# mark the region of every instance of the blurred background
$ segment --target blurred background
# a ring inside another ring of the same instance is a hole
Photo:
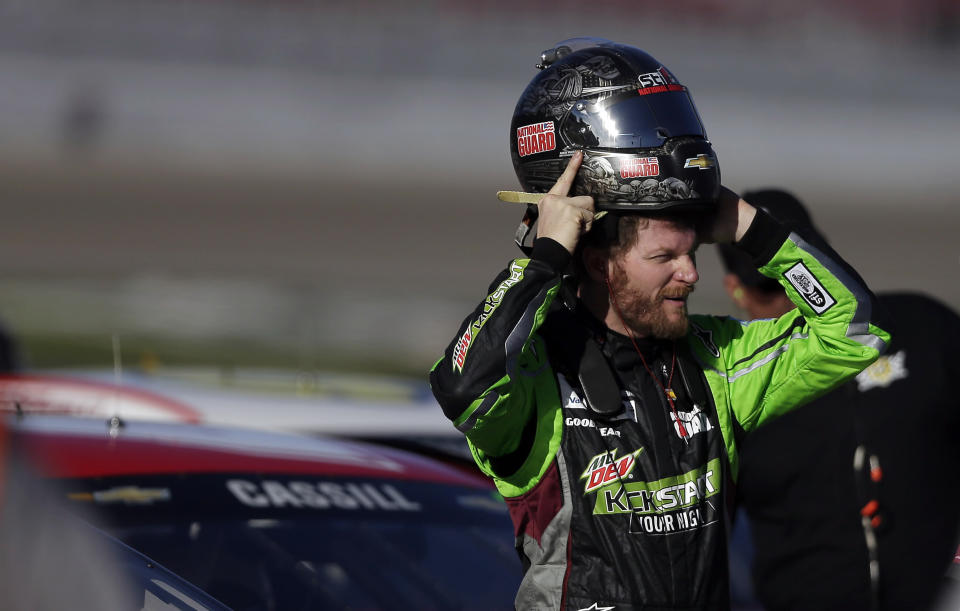
[[[210,0],[4,0],[0,5],[0,319],[19,343],[21,363],[32,368],[113,365],[118,346],[125,365],[147,369],[168,365],[380,372],[422,378],[497,272],[517,252],[511,240],[523,209],[496,201],[495,190],[517,188],[508,152],[508,124],[518,96],[535,71],[538,52],[565,38],[590,34],[640,46],[659,59],[689,87],[717,151],[726,184],[735,189],[783,186],[807,201],[819,226],[875,289],[921,289],[960,309],[960,210],[955,203],[960,129],[960,4],[954,0],[861,0],[772,3],[760,0],[649,2],[438,2]],[[721,289],[719,264],[712,247],[700,253],[702,279],[691,306],[695,312],[735,313]]]

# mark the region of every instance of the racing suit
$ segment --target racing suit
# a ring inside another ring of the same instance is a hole
[[[873,323],[874,299],[855,273],[834,255],[819,251],[760,211],[738,245],[751,254],[762,273],[779,279],[799,308],[778,319],[749,322],[710,316],[691,316],[687,337],[674,341],[644,339],[637,342],[611,331],[579,307],[564,307],[557,298],[570,254],[552,239],[537,239],[530,259],[515,259],[493,283],[488,296],[462,324],[457,336],[431,371],[431,388],[448,418],[464,433],[478,466],[493,479],[509,507],[525,572],[515,603],[517,609],[651,609],[723,609],[729,606],[726,553],[727,519],[737,472],[737,439],[770,418],[823,393],[862,370],[879,356],[890,336]],[[592,341],[598,346],[620,395],[620,410],[601,414],[588,398],[587,378],[577,370]]]

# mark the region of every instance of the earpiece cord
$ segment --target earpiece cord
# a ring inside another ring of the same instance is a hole
[[[605,278],[605,282],[608,292],[610,304],[620,320],[624,328],[644,367],[657,386],[662,390],[672,412],[681,438],[687,441],[687,432],[680,419],[674,403],[676,395],[672,388],[672,380],[676,362],[676,344],[674,340],[672,343],[672,352],[671,367],[667,382],[667,386],[664,386],[652,371],[648,365],[639,347],[636,342],[633,332],[626,323],[624,317],[616,304],[609,280]]]
[[[612,289],[606,276],[604,280],[608,291],[610,303],[621,322],[646,371],[663,392],[671,409],[681,437],[688,444],[687,431],[680,420],[672,397],[677,397],[671,388],[674,369],[676,364],[676,345],[673,341],[672,359],[670,372],[667,382],[667,388],[662,384],[649,367],[635,340],[632,330],[627,326],[621,313],[614,300]],[[632,500],[627,500],[631,511],[630,525],[633,520],[636,512],[632,504]],[[618,472],[617,479],[624,491],[626,488]],[[662,508],[656,508],[656,514],[663,514]],[[632,527],[628,524],[628,533]]]

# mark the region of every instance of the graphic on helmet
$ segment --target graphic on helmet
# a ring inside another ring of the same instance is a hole
[[[584,159],[573,186],[572,195],[593,195],[598,210],[654,210],[678,206],[713,206],[719,193],[720,181],[719,166],[689,92],[666,67],[640,49],[597,38],[581,38],[564,41],[541,54],[540,71],[521,94],[512,119],[510,141],[512,162],[524,191],[546,193],[557,180],[574,151],[583,150]]]

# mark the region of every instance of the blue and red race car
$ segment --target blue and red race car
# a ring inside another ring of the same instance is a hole
[[[16,405],[4,404],[7,447],[45,484],[45,498],[56,499],[66,515],[76,515],[169,570],[231,609],[511,609],[521,573],[506,507],[486,478],[423,456],[383,446],[345,440],[191,424],[195,417],[188,407],[137,390],[126,398],[165,408],[175,422],[53,415],[33,406],[21,384]],[[179,598],[166,602],[176,608],[215,608],[211,602],[190,606]],[[56,399],[69,402],[70,392]],[[124,389],[113,388],[116,400]]]

